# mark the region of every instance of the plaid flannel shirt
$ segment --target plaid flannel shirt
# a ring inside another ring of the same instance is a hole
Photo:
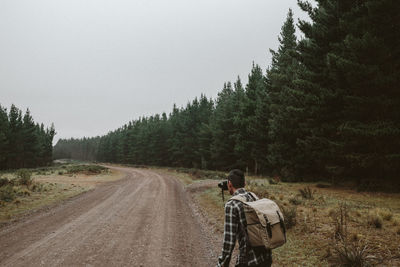
[[[243,203],[237,200],[229,200],[225,205],[225,214],[224,237],[222,253],[222,256],[219,257],[217,267],[225,267],[229,266],[233,250],[237,239],[239,244],[239,255],[236,261],[236,266],[252,266],[270,262],[271,260],[271,251],[263,248],[259,249],[255,249],[249,246],[248,244],[247,225],[244,212]],[[243,188],[236,190],[233,196],[238,195],[244,196],[247,201],[253,201],[252,196]]]

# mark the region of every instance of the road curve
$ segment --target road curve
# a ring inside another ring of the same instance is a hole
[[[145,169],[124,168],[110,167],[126,173],[126,177],[118,181],[104,184],[89,192],[85,193],[49,210],[33,215],[22,221],[0,230],[0,266],[212,266],[215,262],[207,245],[207,241],[202,233],[200,224],[189,206],[189,200],[181,183],[172,177]]]

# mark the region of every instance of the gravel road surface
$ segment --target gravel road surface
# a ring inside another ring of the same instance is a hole
[[[126,173],[126,177],[120,180],[100,185],[93,190],[71,199],[53,208],[36,213],[18,222],[0,229],[0,266],[215,266],[216,256],[202,225],[190,206],[190,200],[181,183],[172,177],[151,170],[130,168],[110,167]]]

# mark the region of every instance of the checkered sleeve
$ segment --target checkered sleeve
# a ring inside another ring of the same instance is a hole
[[[238,211],[236,206],[235,206],[233,201],[228,201],[225,206],[225,215],[224,234],[223,247],[222,252],[222,256],[219,257],[217,267],[222,267],[229,266],[231,255],[235,245],[238,226]]]

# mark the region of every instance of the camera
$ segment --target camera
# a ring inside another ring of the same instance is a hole
[[[224,181],[220,181],[222,182],[218,183],[218,187],[222,189],[220,190],[228,190],[228,184],[227,186],[228,181],[226,180]]]

